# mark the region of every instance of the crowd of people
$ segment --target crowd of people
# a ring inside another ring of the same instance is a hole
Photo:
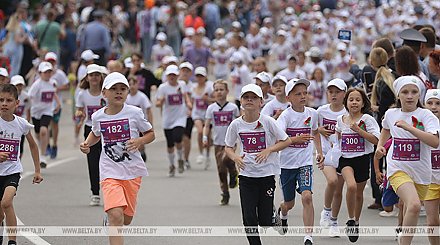
[[[239,187],[242,216],[249,244],[261,244],[256,227],[274,227],[283,235],[288,229],[288,212],[294,208],[296,192],[300,194],[303,207],[303,225],[308,228],[303,244],[312,244],[315,212],[313,194],[314,165],[322,171],[327,181],[319,225],[330,228],[330,237],[339,236],[338,216],[343,198],[343,186],[346,185],[346,204],[348,215],[346,234],[351,242],[358,241],[365,186],[370,179],[374,201],[368,208],[381,210],[381,216],[398,215],[396,234],[400,244],[411,244],[412,235],[401,228],[417,225],[420,210],[426,211],[428,225],[438,227],[440,195],[439,159],[440,77],[439,18],[440,4],[434,1],[293,1],[153,1],[73,1],[51,0],[44,4],[15,1],[0,12],[0,148],[0,180],[2,201],[0,216],[9,227],[17,224],[12,204],[22,169],[20,161],[24,140],[28,140],[35,168],[34,183],[42,182],[41,169],[58,156],[59,121],[66,100],[72,101],[75,144],[87,155],[91,191],[90,206],[99,206],[103,197],[106,225],[117,227],[130,224],[136,211],[137,196],[143,177],[147,175],[145,146],[153,141],[158,132],[153,125],[161,125],[166,139],[166,154],[169,164],[168,177],[191,170],[190,153],[196,152],[196,162],[207,169],[211,166],[211,147],[217,167],[221,193],[220,205],[229,205],[230,190]],[[273,202],[278,175],[284,201],[278,205]],[[123,237],[110,236],[110,244],[123,244]],[[153,118],[154,106],[161,112],[161,121]],[[439,236],[429,236],[430,244],[440,244]],[[197,144],[195,149],[190,142],[194,131]],[[9,236],[9,244],[15,244],[15,236]],[[84,142],[79,136],[83,126]]]

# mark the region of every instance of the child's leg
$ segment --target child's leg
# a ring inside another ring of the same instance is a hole
[[[39,134],[40,144],[40,153],[43,157],[46,153],[47,147],[49,139],[48,134],[48,130],[47,126],[41,126]]]
[[[131,216],[124,214],[124,223],[123,221],[124,225],[130,225],[133,219],[133,216]]]
[[[355,217],[355,203],[356,197],[357,185],[354,176],[354,172],[352,168],[350,167],[344,167],[341,172],[347,186],[346,193],[346,204],[349,217],[349,219],[354,219]]]
[[[432,227],[437,228],[440,226],[439,212],[440,198],[440,185],[434,184],[430,184],[428,192],[425,198],[424,204],[425,206],[427,217],[427,225]],[[435,233],[428,236],[431,245],[434,244],[440,244],[440,239],[438,233],[438,232]]]
[[[117,231],[115,228],[124,226],[123,225],[124,221],[123,207],[118,207],[107,210],[107,212],[110,228],[109,230],[110,234],[114,233],[115,235]],[[110,245],[122,245],[123,243],[123,236],[109,236]]]
[[[196,127],[197,131],[197,139],[199,150],[200,155],[203,155],[206,156],[202,153],[204,153],[203,140],[202,142],[203,130],[203,124],[202,120],[196,119],[198,120],[194,120],[194,126]]]
[[[338,174],[338,180],[336,188],[334,193],[333,200],[331,205],[332,213],[332,218],[337,218],[339,213],[342,201],[342,193],[344,184],[344,180],[342,176]]]
[[[188,117],[187,120],[186,127],[184,133],[183,140],[184,156],[184,160],[187,161],[187,167],[189,167],[188,163],[190,151],[191,149],[191,137],[193,125],[193,121],[192,118]]]
[[[334,167],[330,166],[325,166],[323,170],[323,172],[326,178],[327,182],[326,189],[325,188],[324,208],[328,209],[332,208],[332,203],[336,187],[337,187],[338,181],[338,176]]]
[[[396,192],[400,198],[403,202],[404,206],[404,213],[402,226],[417,226],[419,213],[420,212],[421,204],[416,188],[414,184],[415,183],[407,182],[399,186]],[[407,234],[409,235],[405,235],[400,238],[400,245],[410,245],[413,238],[413,234]]]
[[[314,209],[312,195],[311,191],[306,190],[308,191],[303,191],[301,194],[302,203],[303,207],[303,222],[305,227],[313,227],[314,223]],[[308,233],[306,234],[311,235],[312,234],[313,228],[305,232]]]
[[[17,222],[15,213],[13,205],[13,199],[16,193],[16,187],[14,186],[7,186],[3,195],[3,197],[1,201],[1,208],[4,213],[6,217],[6,226],[9,227],[15,227],[17,226]],[[16,235],[14,234],[8,234],[9,240],[17,241],[16,240]]]
[[[248,235],[247,238],[250,245],[257,245],[261,244],[260,237],[255,234],[258,234],[258,229],[254,229],[258,226],[258,216],[256,211],[258,206],[259,200],[259,190],[258,179],[240,176],[240,181],[239,190],[240,198],[242,213],[243,224],[245,227],[245,231]]]
[[[260,183],[259,193],[258,214],[258,224],[262,227],[268,227],[272,226],[272,219],[274,204],[275,187],[275,180],[274,176],[269,176],[261,178]]]
[[[220,183],[220,187],[223,194],[229,193],[229,190],[227,180],[227,176],[228,170],[224,161],[223,160],[224,150],[224,146],[215,146],[215,155],[217,166],[218,174]]]
[[[364,182],[357,183],[356,193],[355,212],[355,220],[358,221],[360,220],[360,216],[362,211],[363,201],[363,194],[365,186],[367,182],[368,181],[362,181]]]

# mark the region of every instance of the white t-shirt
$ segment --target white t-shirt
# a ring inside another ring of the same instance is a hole
[[[234,120],[230,125],[227,130],[225,141],[226,146],[230,147],[234,147],[238,139],[241,143],[239,156],[244,156],[244,162],[246,165],[244,169],[240,171],[240,175],[248,177],[263,177],[280,174],[280,171],[278,153],[271,153],[265,162],[257,164],[255,160],[256,155],[263,150],[273,145],[278,141],[286,140],[288,136],[284,131],[279,128],[275,120],[271,117],[260,114],[260,118],[256,121],[251,123],[246,122],[240,117]]]
[[[92,122],[91,118],[93,113],[105,106],[106,102],[101,93],[97,96],[95,96],[91,95],[89,89],[84,89],[79,92],[76,102],[76,107],[79,108],[84,108],[85,113],[86,117],[85,124],[86,125],[90,127],[92,126]]]
[[[291,138],[301,134],[308,134],[312,135],[312,131],[318,129],[318,115],[315,109],[305,107],[303,112],[298,112],[290,108],[283,111],[277,120],[279,127],[287,133]],[[309,165],[313,165],[313,146],[312,142],[308,142],[301,144],[292,144],[280,152],[280,167],[286,169],[294,169]]]
[[[231,57],[234,52],[239,52],[241,53],[245,64],[249,64],[249,63],[253,62],[253,60],[252,56],[250,52],[246,47],[242,46],[240,46],[237,50],[235,47],[231,47],[226,51],[230,57]]]
[[[328,83],[326,80],[319,82],[315,80],[310,80],[310,85],[307,89],[309,93],[313,96],[313,101],[311,101],[311,106],[315,107],[319,107],[320,106],[328,103],[326,92],[327,85]]]
[[[39,79],[33,83],[30,88],[28,92],[31,99],[31,116],[37,119],[41,119],[42,115],[53,116],[54,106],[53,102],[56,89],[56,83],[54,80],[44,81]]]
[[[182,49],[182,51],[183,55],[186,51],[187,50],[194,45],[194,41],[193,40],[188,38],[189,37],[185,37],[182,41],[181,45]]]
[[[156,98],[159,99],[165,98],[163,105],[162,116],[163,129],[172,129],[179,126],[182,127],[186,127],[187,115],[186,111],[185,96],[187,86],[184,81],[178,81],[178,84],[175,86],[170,85],[169,82],[162,83],[159,87],[157,91]]]
[[[255,35],[255,36],[249,33],[249,34],[246,35],[246,38],[247,46],[249,50],[253,57],[258,57],[262,56],[262,49],[261,45],[262,41],[262,38],[260,34]]]
[[[162,59],[166,56],[173,56],[174,54],[174,52],[172,48],[168,45],[163,46],[163,47],[158,44],[154,44],[152,48],[151,59],[153,63],[153,69],[157,69],[160,65],[162,61]]]
[[[275,99],[275,96],[271,94],[268,93],[267,96],[267,98],[263,98],[263,104],[262,108],[267,104],[274,99]]]
[[[440,144],[436,149],[432,148],[431,149],[431,156],[432,174],[431,183],[439,184],[440,186]]]
[[[149,120],[146,111],[149,108],[151,108],[151,102],[148,97],[144,93],[137,91],[138,92],[134,95],[132,95],[129,93],[128,95],[125,103],[129,105],[132,105],[142,109],[143,113],[144,113],[145,119]]]
[[[350,129],[350,125],[345,124],[342,120],[344,115],[338,116],[335,131],[341,134],[341,138],[339,147],[342,153],[342,157],[347,158],[352,158],[362,156],[374,152],[374,144],[371,143],[354,131]],[[359,126],[367,132],[373,134],[377,138],[379,138],[380,132],[379,126],[376,121],[373,117],[367,114],[363,114],[361,118],[356,122]]]
[[[206,111],[209,105],[209,101],[205,101],[203,98],[205,94],[209,97],[211,96],[214,90],[213,87],[213,82],[211,81],[207,81],[205,85],[204,90],[201,95],[196,93],[197,84],[195,84],[192,88],[191,96],[193,103],[192,111],[191,116],[193,120],[205,120],[205,117]]]
[[[276,43],[274,43],[269,51],[269,55],[273,57],[274,57],[275,62],[274,63],[275,70],[283,69],[287,67],[288,63],[287,57],[291,52],[291,48],[290,43],[286,41],[282,44]]]
[[[213,56],[214,64],[213,73],[216,78],[225,77],[228,75],[229,71],[228,65],[228,61],[230,57],[229,53],[225,52],[222,53],[220,50],[215,50],[212,55]]]
[[[69,81],[65,73],[61,69],[57,69],[55,73],[52,75],[51,79],[55,80],[56,82],[56,87],[61,87],[67,85],[65,84],[69,84]],[[58,91],[57,94],[60,100],[61,106],[63,101],[62,99],[61,92],[62,91]],[[54,101],[54,105],[56,108],[56,105]]]
[[[321,135],[320,134],[321,140],[321,144],[323,153],[325,156],[330,149],[331,149],[332,145],[333,144],[337,144],[338,142],[337,135],[336,137],[335,130],[338,116],[346,114],[346,110],[345,107],[341,110],[337,112],[332,111],[330,107],[330,103],[322,106],[317,109],[318,117],[318,123],[319,127],[323,126],[333,131],[333,134],[328,137],[328,138]]]
[[[261,112],[261,114],[266,115],[272,117],[276,114],[277,110],[284,110],[290,107],[290,102],[283,103],[279,102],[277,98],[275,96],[275,98],[266,104],[263,108]]]
[[[227,102],[222,108],[218,103],[214,103],[208,106],[206,113],[206,119],[210,119],[212,122],[212,127],[213,141],[214,145],[225,146],[225,137],[227,129],[233,120],[240,116],[240,111],[236,104],[231,102]]]
[[[288,81],[294,78],[303,78],[307,79],[306,73],[297,67],[296,67],[294,71],[291,71],[287,68],[284,69],[277,73],[277,75],[281,75],[285,77]]]
[[[106,106],[95,112],[92,116],[92,131],[96,136],[101,137],[102,147],[102,151],[100,157],[99,167],[100,173],[100,181],[108,178],[124,180],[134,179],[140,176],[147,176],[148,174],[145,164],[141,157],[140,153],[137,149],[134,153],[126,151],[126,142],[131,139],[138,138],[141,132],[146,132],[152,129],[152,125],[145,119],[142,110],[134,106],[124,104],[123,109],[118,113],[114,115],[109,115],[105,113]]]
[[[233,86],[233,91],[234,99],[240,99],[240,96],[242,87],[246,85],[251,83],[251,80],[249,68],[245,65],[244,64],[240,66],[242,67],[234,66],[233,70],[230,75],[230,78],[232,82]]]
[[[0,152],[10,152],[8,159],[0,164],[0,176],[4,176],[23,172],[22,165],[20,159],[20,147],[21,139],[22,135],[27,135],[34,126],[27,121],[23,118],[18,116],[14,116],[14,120],[8,122],[4,120],[0,117]]]
[[[431,150],[432,148],[422,142],[409,132],[394,125],[397,121],[402,120],[413,126],[422,123],[424,129],[423,131],[434,134],[438,134],[439,127],[439,121],[435,115],[430,111],[426,109],[418,108],[414,111],[410,112],[402,112],[401,108],[393,108],[386,111],[382,123],[383,129],[389,129],[393,141],[387,154],[387,176],[388,178],[398,171],[402,171],[408,174],[416,184],[431,184],[431,178],[432,169],[431,160]]]
[[[19,104],[14,113],[16,115],[24,118],[26,117],[26,113],[30,108],[30,101],[29,96],[25,91],[21,91],[21,92],[18,97],[19,101]]]

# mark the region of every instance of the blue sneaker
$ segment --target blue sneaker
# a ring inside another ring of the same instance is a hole
[[[48,156],[51,156],[52,154],[52,149],[50,145],[48,145],[46,150],[46,154],[44,155]]]
[[[57,146],[53,146],[51,149],[50,153],[50,157],[51,159],[55,159],[57,156]]]

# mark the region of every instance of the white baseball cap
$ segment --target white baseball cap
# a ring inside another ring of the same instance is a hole
[[[285,94],[288,95],[293,89],[296,85],[303,84],[307,87],[310,85],[310,81],[306,79],[302,79],[294,78],[295,79],[291,79],[287,84],[285,88]]]
[[[87,69],[87,74],[90,74],[96,72],[102,73],[101,67],[99,65],[95,64],[91,64],[87,66],[86,71]]]
[[[129,84],[125,76],[118,72],[112,72],[114,73],[110,73],[104,80],[102,90],[107,89],[109,89],[116,84],[121,83],[129,87]]]
[[[184,62],[180,64],[179,69],[186,68],[192,71],[194,70],[193,65],[189,62]]]
[[[179,70],[177,66],[175,65],[169,65],[166,69],[164,74],[166,75],[164,76],[167,76],[171,74],[178,75],[179,75]]]
[[[215,34],[219,34],[224,35],[225,34],[225,30],[222,28],[217,28],[215,32]]]
[[[401,76],[394,81],[393,86],[396,95],[398,95],[401,89],[406,85],[411,84],[416,85],[419,90],[420,91],[421,91],[421,87],[420,82],[421,82],[419,78],[415,76]]]
[[[282,36],[287,37],[288,35],[286,31],[281,29],[282,30],[278,30],[276,34],[278,35],[276,36]]]
[[[337,45],[337,50],[340,51],[346,51],[347,47],[348,46],[344,43],[343,42],[339,42]]]
[[[0,67],[0,76],[9,77],[9,74],[6,68]]]
[[[164,64],[175,63],[177,64],[178,62],[178,58],[175,56],[166,56],[162,59],[162,63]]]
[[[53,67],[51,63],[44,61],[40,63],[38,67],[38,71],[41,72],[45,72],[49,70],[53,70]]]
[[[156,40],[161,41],[166,41],[167,39],[167,35],[165,33],[161,32],[159,32],[156,37]]]
[[[194,74],[197,75],[201,75],[205,77],[207,76],[207,72],[205,67],[197,67],[195,70]]]
[[[25,81],[23,77],[20,75],[13,75],[15,76],[11,77],[10,84],[14,85],[15,86],[20,84],[25,85]]]
[[[327,85],[327,90],[330,86],[334,86],[343,91],[347,91],[347,86],[344,80],[343,80],[339,78],[335,78],[330,81],[329,82]]]
[[[227,47],[228,43],[226,39],[220,39],[217,43],[218,47]]]
[[[50,52],[46,53],[46,54],[44,58],[45,61],[51,61],[49,60],[57,61],[57,55],[53,52]]]
[[[305,55],[311,57],[321,57],[322,54],[320,49],[317,47],[312,47],[309,49],[310,50],[306,52]]]
[[[124,59],[124,66],[127,68],[133,68],[134,66],[132,62],[132,58],[130,57],[128,57]]]
[[[196,33],[199,34],[205,35],[206,33],[206,29],[203,27],[199,27],[198,29],[197,27]]]
[[[232,27],[237,28],[237,29],[241,28],[241,23],[237,21],[233,21],[235,22],[232,22]]]
[[[240,98],[241,97],[246,93],[249,92],[251,92],[257,95],[258,97],[263,98],[263,93],[260,87],[254,84],[247,84],[249,85],[245,85],[241,90]]]
[[[230,59],[231,62],[234,63],[242,62],[243,60],[243,56],[239,51],[238,53],[237,51],[233,53]]]
[[[440,100],[440,89],[431,89],[427,90],[427,91],[425,95],[425,98],[424,103],[426,104],[429,99],[435,98]]]
[[[96,54],[94,54],[92,50],[86,50],[81,53],[81,59],[85,60],[86,61],[90,61],[95,59],[99,59],[100,56]]]
[[[195,32],[194,28],[190,27],[189,27],[185,29],[185,35],[188,36],[192,36],[196,33]]]
[[[285,11],[286,14],[290,15],[294,13],[294,11],[293,7],[287,7]]]
[[[254,78],[261,80],[264,83],[270,83],[271,79],[271,76],[266,72],[261,72],[257,74]]]
[[[109,73],[109,69],[108,71],[107,67],[103,66],[99,66],[100,70],[101,73],[105,75],[108,75]]]
[[[275,81],[280,80],[284,82],[286,84],[288,83],[287,78],[285,76],[281,75],[278,75],[274,76],[270,82],[271,87]]]

